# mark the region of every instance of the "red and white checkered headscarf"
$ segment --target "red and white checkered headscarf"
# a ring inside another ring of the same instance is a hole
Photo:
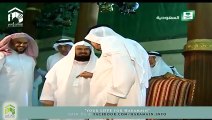
[[[13,39],[20,38],[26,38],[28,41],[28,46],[25,52],[25,54],[34,58],[35,59],[37,58],[38,54],[38,46],[36,42],[32,37],[25,33],[16,33],[9,35],[4,38],[0,41],[0,52],[1,52],[6,55],[10,55],[12,52],[11,53],[11,48],[9,46],[10,41]]]

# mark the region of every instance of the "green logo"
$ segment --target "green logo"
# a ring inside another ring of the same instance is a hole
[[[16,117],[16,105],[12,103],[5,103],[4,105],[3,116],[4,114],[4,119],[15,119]]]
[[[181,16],[181,21],[192,21],[194,19],[195,15],[195,11],[193,10],[189,10],[187,11],[182,13]]]

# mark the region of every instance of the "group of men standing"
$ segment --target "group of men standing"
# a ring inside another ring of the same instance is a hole
[[[55,64],[48,72],[46,76],[46,80],[44,85],[40,99],[43,104],[47,106],[145,106],[146,98],[146,88],[148,88],[148,81],[151,77],[151,73],[148,58],[148,54],[141,45],[134,41],[129,39],[124,38],[115,32],[110,28],[105,26],[99,26],[91,28],[91,29],[85,38],[86,41],[76,42],[72,47],[69,53],[62,59]],[[97,50],[100,50],[102,53],[98,59],[94,52],[93,47]],[[139,56],[136,54],[142,54]]]
[[[149,84],[149,80],[152,76],[151,68],[149,62],[149,56],[145,49],[140,44],[133,40],[125,38],[106,26],[95,26],[90,29],[84,41],[81,41],[74,44],[71,41],[63,39],[56,42],[54,48],[59,51],[64,51],[59,54],[57,53],[47,59],[47,69],[48,71],[45,77],[45,81],[40,98],[41,103],[46,106],[145,106],[146,100],[146,90]],[[31,106],[32,98],[32,90],[34,70],[36,63],[36,58],[38,55],[38,47],[34,39],[25,33],[15,33],[5,37],[0,42],[0,104],[9,101],[13,101],[19,106]],[[99,58],[94,54],[94,49],[101,51],[101,55]],[[63,44],[68,41],[68,44]]]

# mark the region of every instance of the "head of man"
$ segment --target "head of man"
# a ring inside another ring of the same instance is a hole
[[[149,56],[149,62],[151,67],[154,67],[156,63],[156,56]]]
[[[89,61],[91,53],[91,50],[89,46],[81,45],[77,45],[75,48],[75,60],[79,61],[83,61],[81,62],[85,61]]]
[[[91,41],[90,43],[94,48],[95,49],[98,51],[101,51],[101,45],[97,43]]]
[[[59,45],[57,46],[58,50],[62,55],[66,56],[69,52],[71,50],[72,46],[68,44],[64,44],[66,45]]]
[[[148,51],[149,57],[149,62],[151,67],[153,68],[156,64],[157,60],[156,60],[158,55],[158,57],[161,57],[161,54],[158,52],[154,51],[150,51],[149,53]]]
[[[101,45],[98,43],[91,41],[85,39],[84,41],[85,41],[92,45],[92,47],[98,51],[101,51]]]
[[[56,51],[57,51],[64,56],[66,56],[69,52],[71,49],[73,45],[72,40],[68,39],[60,39],[59,40],[58,39],[54,45],[53,44],[53,49],[54,47]]]
[[[89,42],[97,51],[101,51],[101,49],[102,51],[101,46],[99,38],[101,37],[104,37],[105,35],[108,36],[108,34],[106,34],[101,31],[96,31],[95,33],[91,33],[90,34],[91,30],[101,27],[105,27],[110,28],[110,27],[111,26],[107,25],[101,24],[103,25],[97,25],[93,26],[90,28],[89,29],[87,33],[87,36],[85,38],[86,42]]]
[[[25,52],[28,46],[28,40],[26,38],[22,37],[20,38],[16,38],[11,40],[10,45],[10,47],[18,53],[21,54]]]

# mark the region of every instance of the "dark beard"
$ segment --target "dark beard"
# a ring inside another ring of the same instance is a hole
[[[88,56],[76,56],[75,54],[75,60],[78,61],[84,62],[85,61],[89,61],[90,57],[90,55]]]
[[[22,51],[18,51],[16,48],[15,50],[18,54],[22,54],[27,50],[25,49]]]

